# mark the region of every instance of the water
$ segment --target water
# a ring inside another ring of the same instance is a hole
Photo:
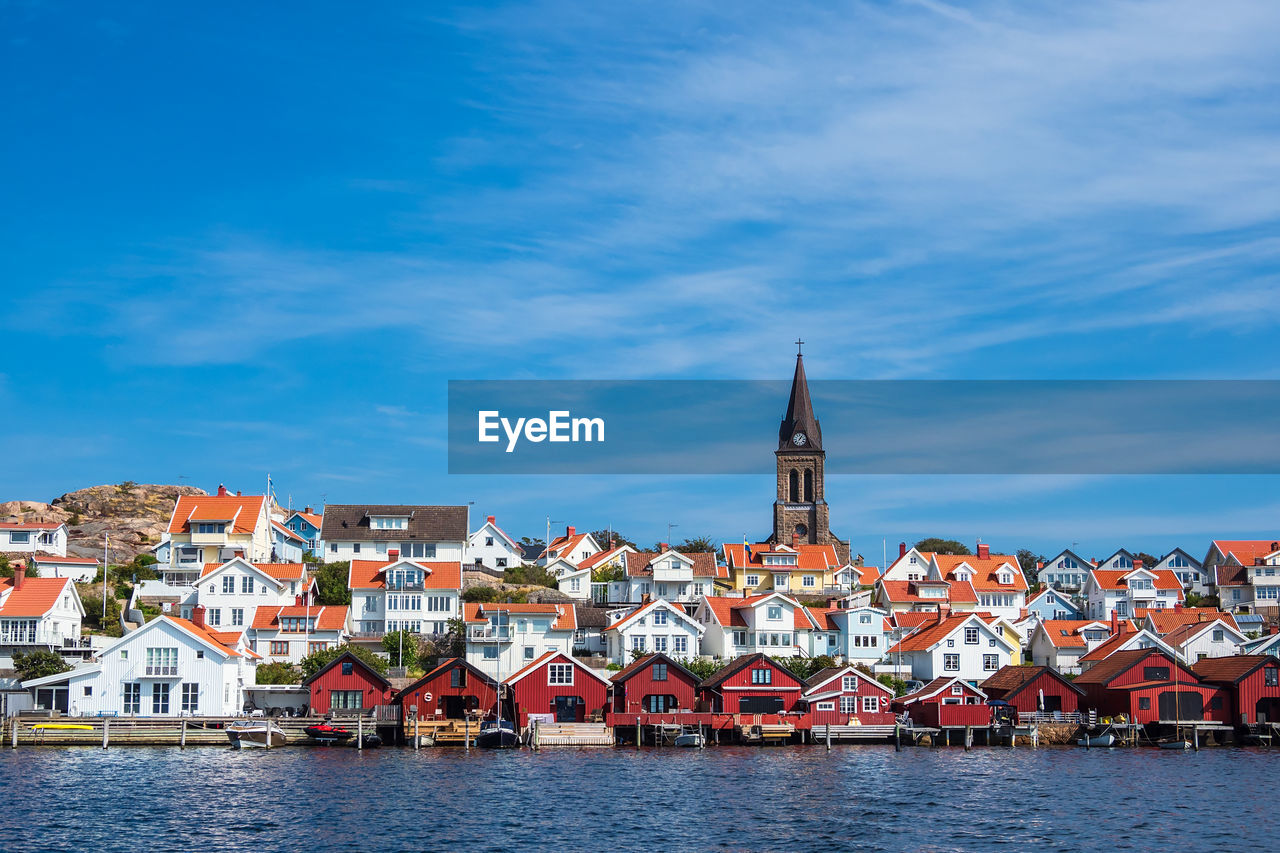
[[[1006,749],[904,749],[877,746],[823,748],[713,748],[697,750],[564,750],[485,752],[287,748],[278,750],[135,748],[24,748],[0,752],[0,836],[9,850],[296,850],[319,851],[658,850],[1061,851],[1266,849],[1280,830],[1273,793],[1280,778],[1280,754],[1250,749],[1216,749],[1193,753],[1154,750]]]

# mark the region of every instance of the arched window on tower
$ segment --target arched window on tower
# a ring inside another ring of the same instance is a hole
[[[807,502],[814,502],[814,494],[813,469],[806,469],[804,473],[804,500]]]
[[[799,475],[797,469],[790,469],[789,480],[789,487],[788,498],[790,502],[799,502],[800,498]]]

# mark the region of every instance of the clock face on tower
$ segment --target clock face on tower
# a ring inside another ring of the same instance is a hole
[[[793,444],[797,446],[802,446],[806,443],[807,439],[806,435],[802,432],[798,432],[793,435],[792,440]]]

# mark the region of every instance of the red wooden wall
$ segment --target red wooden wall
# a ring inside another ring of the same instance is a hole
[[[341,661],[323,673],[309,685],[312,714],[327,714],[330,710],[330,690],[361,690],[363,694],[362,707],[368,709],[380,704],[389,704],[394,691],[382,683],[376,674],[372,673],[362,662],[355,658],[351,675],[343,675]]]
[[[481,718],[489,716],[496,706],[497,691],[495,682],[477,671],[467,668],[460,658],[444,662],[425,678],[408,687],[399,697],[403,708],[402,719],[409,719],[410,709],[416,707],[419,718],[447,717],[447,697],[460,696],[470,698],[469,704],[477,709]],[[452,687],[452,672],[456,669],[462,669],[466,674],[466,684],[461,687]]]
[[[690,677],[677,667],[668,665],[666,681],[654,681],[653,676],[653,667],[650,663],[624,681],[613,685],[614,698],[612,707],[615,712],[637,713],[646,709],[643,703],[647,695],[667,695],[674,696],[677,702],[677,708],[683,710],[695,710],[698,697],[698,681]]]
[[[608,704],[608,685],[588,672],[586,668],[568,656],[558,655],[545,661],[518,681],[509,686],[520,726],[528,725],[528,713],[555,713],[557,697],[577,697],[581,700],[577,706],[577,721],[581,722],[594,712],[605,710]],[[572,663],[575,668],[573,685],[548,685],[548,666],[554,663]]]
[[[738,713],[742,699],[757,696],[782,696],[782,710],[788,712],[798,712],[804,707],[800,699],[804,688],[801,682],[787,670],[767,659],[763,659],[735,673],[717,688],[704,688],[703,692],[713,711],[733,714]],[[757,685],[752,683],[752,670],[765,667],[773,670],[772,685]]]

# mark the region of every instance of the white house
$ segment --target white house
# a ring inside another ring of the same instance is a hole
[[[1148,648],[1159,648],[1171,657],[1180,658],[1180,653],[1153,632],[1144,628],[1140,628],[1128,620],[1117,620],[1113,618],[1111,635],[1107,640],[1091,649],[1079,658],[1078,662],[1081,672],[1086,672],[1093,666],[1118,651]]]
[[[1122,619],[1133,617],[1139,608],[1168,609],[1180,604],[1184,597],[1182,584],[1172,571],[1149,569],[1140,565],[1129,569],[1093,569],[1088,573],[1082,593],[1086,602],[1086,617],[1092,619],[1109,620],[1113,614]]]
[[[273,544],[273,530],[268,501],[263,495],[249,496],[231,493],[221,484],[214,495],[182,495],[178,497],[167,531],[169,543],[169,563],[156,567],[166,584],[172,586],[190,585],[198,581],[206,564],[220,565],[238,556],[253,562],[270,563]]]
[[[1092,563],[1069,549],[1065,549],[1054,557],[1044,562],[1040,570],[1039,581],[1049,588],[1071,592],[1079,591],[1083,587],[1086,575],[1094,567]]]
[[[325,544],[327,562],[354,560],[374,561],[391,559],[392,550],[401,558],[432,562],[462,562],[468,538],[468,506],[390,505],[327,505],[324,509],[321,538]]]
[[[706,629],[703,638],[703,655],[730,659],[759,652],[775,657],[807,656],[810,645],[808,634],[817,628],[805,608],[794,599],[781,593],[767,593],[740,599],[711,596],[703,596],[694,616]]]
[[[1108,625],[1103,621],[1050,619],[1038,622],[1031,636],[1029,644],[1032,664],[1047,666],[1063,674],[1077,674],[1081,672],[1080,658],[1106,641],[1112,635]]]
[[[81,640],[81,623],[85,612],[73,581],[67,578],[27,577],[25,566],[17,565],[12,578],[0,580],[0,667],[11,668],[14,653],[47,650],[73,656],[88,645]]]
[[[249,645],[268,663],[282,662],[298,663],[308,655],[341,645],[347,636],[348,606],[318,605],[309,606],[292,604],[285,606],[258,606],[249,631]]]
[[[1187,623],[1162,636],[1163,640],[1178,651],[1184,660],[1192,664],[1201,659],[1233,656],[1241,653],[1242,646],[1247,642],[1248,638],[1236,628],[1229,617]]]
[[[67,529],[65,524],[50,522],[0,522],[0,552],[13,552],[34,554],[42,552],[53,556],[66,557]]]
[[[510,676],[547,652],[558,652],[571,655],[577,626],[575,606],[565,604],[507,603],[467,603],[463,609],[466,628],[466,661],[493,678]]]
[[[65,556],[61,557],[34,555],[28,558],[36,576],[47,578],[69,578],[78,583],[90,582],[95,578],[100,564],[97,559]]]
[[[489,515],[483,525],[470,534],[468,541],[467,556],[468,565],[474,565],[499,573],[506,569],[520,566],[522,559],[522,550],[518,542],[497,525],[495,516]]]
[[[1019,649],[1008,641],[998,626],[989,624],[975,614],[940,615],[935,621],[924,625],[889,649],[887,654],[891,657],[901,656],[902,662],[910,667],[913,678],[927,682],[939,677],[958,678],[976,685],[1003,667],[1013,662]]]
[[[448,621],[461,617],[461,561],[442,562],[402,558],[395,548],[388,550],[388,559],[381,561],[355,560],[350,561],[348,586],[352,592],[348,630],[356,640],[379,641],[386,633],[401,630],[422,634],[444,634],[449,630]]]
[[[242,712],[246,688],[256,682],[257,655],[248,649],[241,634],[214,632],[199,622],[200,610],[194,622],[162,615],[107,646],[91,664],[68,672],[24,682],[39,708],[55,708],[73,716],[228,716]]]
[[[662,599],[656,599],[634,609],[617,609],[609,612],[610,623],[603,632],[606,645],[606,654],[611,664],[627,665],[635,655],[656,652],[667,654],[678,660],[701,655],[701,639],[706,630],[704,626],[686,613],[682,607]]]
[[[1202,563],[1181,548],[1175,548],[1152,567],[1157,570],[1171,570],[1182,583],[1185,591],[1201,595],[1206,595],[1212,593],[1213,583],[1212,573],[1204,568]]]
[[[592,569],[587,567],[575,567],[568,565],[567,561],[555,560],[551,565],[563,568],[557,575],[557,587],[559,591],[574,599],[585,602],[592,598]]]
[[[665,599],[682,603],[695,604],[704,596],[713,595],[716,577],[727,577],[725,570],[717,566],[715,554],[711,552],[683,553],[666,547],[660,552],[641,552],[629,549],[621,555],[623,579],[609,583],[608,603],[640,603],[648,597]]]
[[[182,602],[181,613],[184,618],[192,618],[193,610],[197,605],[205,608],[205,624],[216,630],[245,631],[254,621],[258,607],[276,608],[305,601],[302,597],[313,594],[314,586],[303,563],[253,563],[238,557],[219,565],[206,564],[192,594]]]
[[[537,565],[547,567],[550,561],[560,558],[566,560],[575,565],[579,564],[603,550],[601,546],[590,533],[579,533],[574,526],[567,526],[565,534],[553,540],[539,555],[536,560]]]

